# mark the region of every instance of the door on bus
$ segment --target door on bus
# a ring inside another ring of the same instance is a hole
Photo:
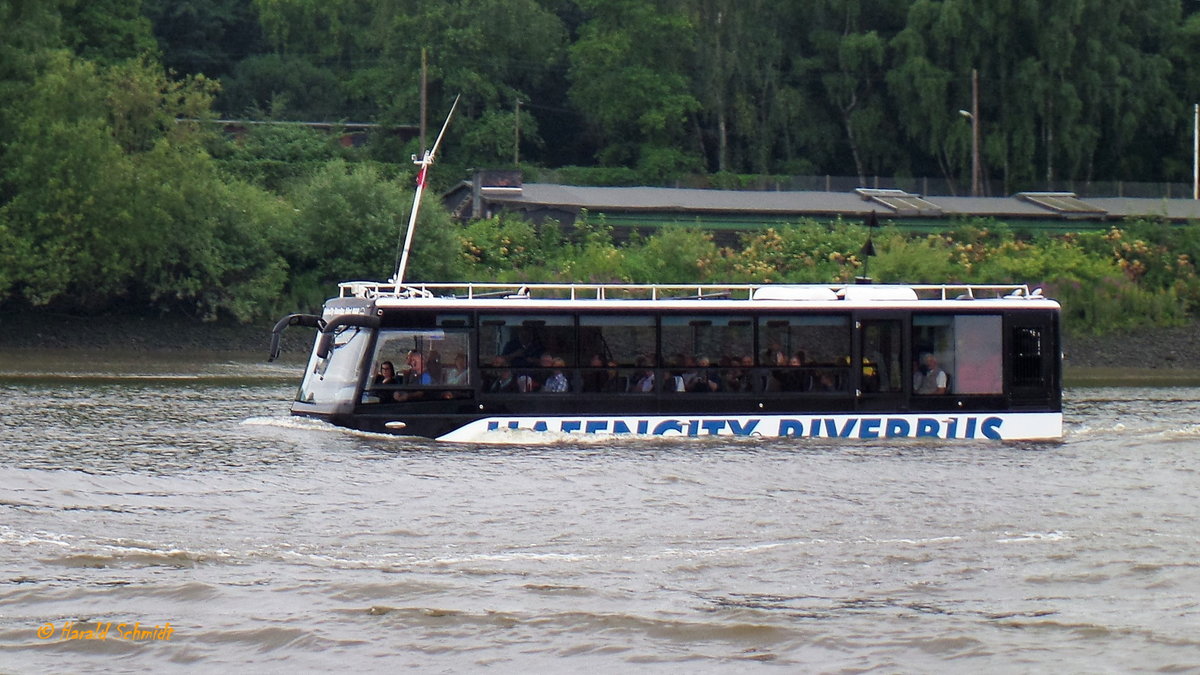
[[[858,316],[855,323],[854,352],[851,375],[859,410],[903,410],[907,408],[907,397],[905,355],[909,352],[906,340],[907,334],[905,316],[898,314],[892,316],[873,313],[869,318]]]

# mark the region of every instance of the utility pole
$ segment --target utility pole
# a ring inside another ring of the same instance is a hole
[[[1200,104],[1194,105],[1194,127],[1193,150],[1193,200],[1200,200]]]
[[[981,196],[981,168],[980,143],[979,96],[978,70],[973,68],[972,73],[972,112],[971,116],[972,126],[972,196]]]
[[[426,121],[427,99],[427,51],[425,47],[421,47],[421,69],[420,92],[420,150],[422,157],[426,149]]]
[[[519,168],[519,154],[520,132],[520,116],[521,102],[519,98],[515,99],[514,128],[514,166]]]

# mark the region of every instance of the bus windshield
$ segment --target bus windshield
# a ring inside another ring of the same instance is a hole
[[[338,404],[353,403],[360,365],[371,329],[355,326],[347,326],[337,330],[331,337],[329,350],[325,358],[318,356],[318,349],[314,349],[297,395],[297,401],[316,404]]]

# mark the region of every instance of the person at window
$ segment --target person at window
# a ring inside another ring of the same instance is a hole
[[[424,386],[433,384],[433,378],[426,368],[426,363],[424,355],[419,352],[413,352],[409,353],[407,361],[409,367],[404,376],[404,384],[413,385],[420,385]]]
[[[644,356],[640,356],[634,361],[638,369],[632,391],[637,392],[650,392],[654,391],[655,378],[653,369],[649,367],[650,360]]]
[[[407,359],[408,369],[403,376],[403,384],[411,386],[427,386],[433,384],[433,378],[426,369],[424,356],[419,352],[410,352]],[[426,390],[401,390],[393,392],[392,397],[394,401],[401,402],[426,399]]]
[[[459,386],[468,384],[468,379],[469,375],[467,367],[467,360],[465,354],[459,353],[454,357],[453,365],[443,370],[443,384]]]
[[[488,385],[487,390],[494,393],[508,393],[517,391],[517,382],[512,370],[508,367],[506,362],[503,358],[498,356],[493,361],[493,377]]]
[[[803,368],[806,364],[804,351],[800,351],[786,359],[782,365],[787,367],[776,371],[780,384],[780,388],[784,391],[806,391],[812,388],[812,376]]]
[[[501,355],[505,357],[511,365],[518,368],[536,366],[544,350],[543,346],[531,328],[522,325],[517,331],[517,335],[508,341],[502,350]]]
[[[726,391],[737,392],[752,392],[754,388],[753,384],[754,362],[753,357],[748,354],[740,358],[732,357],[723,382],[723,386]]]
[[[436,350],[431,350],[425,358],[425,369],[429,374],[432,382],[442,382],[444,375],[443,373],[444,369],[441,360],[440,352]]]
[[[588,369],[584,375],[583,380],[583,391],[588,392],[597,392],[606,391],[610,378],[610,374],[605,368],[605,362],[603,358],[600,354],[593,354],[590,359],[588,365]]]
[[[541,390],[548,393],[564,393],[569,391],[569,383],[563,371],[566,364],[564,359],[559,357],[550,359],[553,370],[551,374],[546,380]]]
[[[371,382],[375,385],[398,385],[400,382],[396,375],[393,362],[389,361],[380,362],[376,375]],[[392,399],[393,391],[390,387],[388,388],[376,388],[371,390],[370,394],[378,398],[379,402],[385,402]]]
[[[701,356],[697,358],[697,376],[688,387],[688,391],[694,393],[710,393],[720,391],[721,387],[720,378],[715,368],[712,367],[709,358],[705,356]]]
[[[692,385],[700,375],[700,371],[698,370],[696,358],[690,354],[684,354],[680,361],[682,365],[681,382],[683,388],[682,391],[689,391]]]
[[[532,392],[543,391],[545,386],[553,374],[554,356],[544,351],[534,364],[538,368],[518,373],[517,378],[517,387],[519,392]]]
[[[396,375],[394,365],[391,361],[385,361],[380,364],[376,375],[373,381],[374,384],[397,384]]]
[[[833,373],[826,371],[821,371],[817,377],[815,384],[816,391],[825,392],[832,392],[841,390],[837,380]]]
[[[948,375],[939,365],[935,356],[931,353],[923,353],[920,359],[924,372],[920,377],[914,393],[925,395],[940,395],[948,393]]]

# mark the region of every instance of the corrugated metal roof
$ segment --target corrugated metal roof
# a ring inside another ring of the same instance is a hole
[[[520,195],[489,196],[489,201],[533,205],[569,206],[594,210],[694,211],[742,213],[817,214],[842,214],[852,216],[863,216],[882,209],[879,204],[865,201],[858,195],[851,193],[823,192],[783,192],[686,189],[643,187],[589,187],[525,183]],[[891,215],[891,208],[882,215]]]
[[[1044,218],[1053,213],[1030,202],[1011,197],[953,197],[939,196],[927,198],[942,208],[945,215],[950,216],[1016,217],[1021,218]]]
[[[482,197],[489,203],[519,208],[544,207],[572,210],[587,209],[594,212],[663,214],[795,217],[841,216],[850,219],[864,218],[877,211],[879,218],[901,221],[911,218],[938,218],[955,216],[1052,220],[1099,220],[1144,217],[1169,219],[1173,221],[1200,220],[1200,201],[1188,199],[1114,198],[1089,198],[1084,202],[1070,193],[1022,193],[1013,196],[993,197],[923,196],[897,191],[883,191],[863,189],[857,192],[793,191],[756,191],[647,187],[597,187],[534,183],[498,190],[484,188]]]
[[[1141,198],[1118,198],[1089,198],[1088,202],[1104,209],[1112,218],[1134,218],[1138,217],[1155,218],[1167,218],[1171,220],[1200,220],[1200,200],[1189,199]]]

